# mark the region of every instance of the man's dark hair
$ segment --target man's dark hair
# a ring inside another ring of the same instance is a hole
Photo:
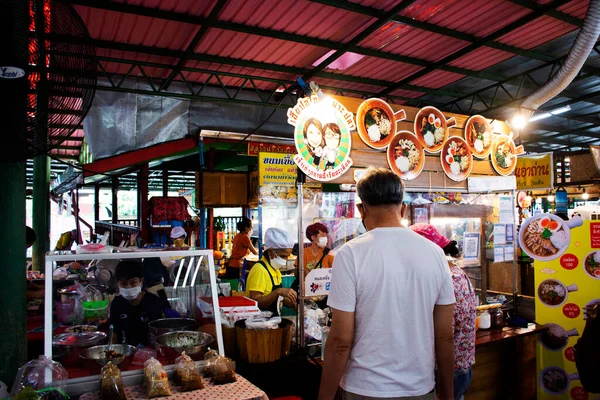
[[[115,273],[115,276],[117,280],[137,278],[142,278],[143,276],[142,267],[142,263],[136,260],[126,260],[120,262],[117,266]]]
[[[369,167],[366,172],[357,183],[356,187],[358,196],[362,202],[369,206],[399,205],[403,202],[404,185],[400,177],[389,169]]]
[[[250,228],[252,224],[252,221],[248,218],[243,216],[241,220],[237,222],[236,227],[239,232],[241,232],[245,230],[246,228]]]
[[[457,246],[457,241],[451,241],[448,245],[443,248],[445,254],[450,256],[452,257],[456,257],[460,254],[459,250]]]
[[[35,242],[37,238],[35,231],[30,227],[28,226],[26,226],[26,244],[28,247],[32,246]]]

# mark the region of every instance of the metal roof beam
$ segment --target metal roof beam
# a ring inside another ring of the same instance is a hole
[[[404,85],[408,84],[414,80],[423,76],[435,70],[437,66],[447,64],[475,50],[528,23],[536,19],[549,11],[569,2],[571,0],[554,0],[549,3],[533,11],[529,14],[482,38],[468,46],[450,55],[435,63],[435,66],[425,68],[394,84],[386,89],[382,90],[379,94],[384,95],[398,89]]]
[[[173,80],[180,72],[185,63],[188,59],[190,55],[194,53],[197,46],[208,30],[208,29],[214,25],[221,11],[227,2],[227,0],[218,0],[216,4],[213,7],[206,21],[201,26],[190,42],[184,53],[183,57],[181,57],[176,65],[159,89],[159,91],[167,89]]]
[[[314,76],[341,81],[351,82],[383,87],[393,84],[393,82],[382,80],[361,77],[321,71],[315,73],[310,69],[246,60],[204,54],[194,53],[188,57],[191,60],[252,68],[298,75],[306,75],[311,74]],[[183,51],[163,48],[97,39],[91,39],[91,44],[96,47],[115,50],[140,53],[175,58],[179,58],[183,57]],[[401,89],[411,90],[423,93],[454,97],[460,97],[466,94],[444,89],[434,89],[411,85],[402,85]],[[61,35],[49,34],[48,38],[52,41],[70,43],[78,43],[83,40],[79,38]]]
[[[550,10],[545,14],[558,20],[571,24],[580,28],[583,26],[583,20],[572,16],[568,14],[558,10]],[[541,7],[540,4],[530,0],[507,0],[510,2],[523,7],[527,8],[531,10],[535,10]]]

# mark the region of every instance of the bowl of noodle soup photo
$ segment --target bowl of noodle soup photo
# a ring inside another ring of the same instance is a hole
[[[600,279],[600,250],[597,250],[590,253],[585,257],[583,265],[584,270],[591,278],[596,279]]]
[[[580,217],[575,217],[567,221],[553,214],[546,213],[537,215],[524,221],[519,232],[520,244],[523,251],[533,259],[541,261],[550,261],[562,256],[569,246],[571,239],[570,230],[580,226],[584,223]]]
[[[543,303],[547,306],[553,308],[562,306],[567,301],[569,292],[573,292],[578,290],[578,286],[574,284],[567,287],[565,284],[555,279],[547,279],[542,281],[538,287],[537,293],[540,300]]]
[[[425,158],[425,154],[423,148],[415,135],[408,131],[399,131],[392,140],[387,150],[387,158],[390,169],[404,180],[411,180],[416,178],[421,172],[424,166]]]

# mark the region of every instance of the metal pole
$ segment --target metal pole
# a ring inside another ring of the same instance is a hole
[[[3,217],[3,227],[0,231],[0,258],[2,262],[2,276],[3,290],[0,290],[0,320],[3,326],[0,333],[0,380],[10,385],[14,379],[18,368],[22,366],[26,360],[27,351],[26,332],[26,321],[27,317],[25,295],[26,289],[25,268],[26,262],[25,237],[25,195],[26,183],[24,162],[2,164],[0,171],[0,181],[5,186],[0,192],[0,209],[4,210]],[[38,233],[38,240],[45,235]]]
[[[305,328],[304,323],[304,272],[303,257],[304,251],[303,240],[304,236],[303,227],[303,187],[306,177],[304,173],[298,168],[297,177],[297,189],[298,223],[298,283],[298,299],[297,326],[297,330],[299,337],[299,345],[303,350],[305,346],[305,336],[304,332]]]
[[[32,248],[32,265],[33,270],[39,271],[43,270],[45,253],[50,249],[50,222],[49,187],[50,177],[49,158],[45,155],[41,155],[34,158],[33,181],[32,228],[36,233],[37,239]]]
[[[258,219],[259,223],[258,236],[258,258],[261,259],[263,254],[263,248],[262,244],[263,240],[263,225],[262,210],[262,206],[260,203],[258,206]]]
[[[112,223],[115,224],[118,222],[118,190],[119,178],[113,175],[112,180],[112,202],[111,206],[112,210]],[[111,235],[111,240],[115,237]]]
[[[513,231],[513,244],[512,242],[513,248],[513,304],[515,308],[515,313],[517,310],[517,301],[518,291],[517,284],[518,286],[517,273],[518,269],[517,260],[517,251],[516,228],[515,224],[516,218],[515,212],[516,206],[516,191],[514,188],[512,191],[512,213],[513,219],[512,223]]]

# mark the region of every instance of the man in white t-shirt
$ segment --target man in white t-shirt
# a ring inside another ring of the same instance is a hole
[[[406,207],[402,202],[404,189],[401,179],[390,170],[370,168],[357,184],[357,190],[361,203],[358,208],[367,232],[343,246],[337,253],[334,261],[328,304],[333,310],[332,324],[326,345],[319,399],[324,400],[336,399],[351,400],[381,398],[436,399],[434,370],[438,367],[438,399],[453,399],[453,385],[454,367],[452,318],[455,299],[448,265],[442,250],[436,245],[401,225]]]

